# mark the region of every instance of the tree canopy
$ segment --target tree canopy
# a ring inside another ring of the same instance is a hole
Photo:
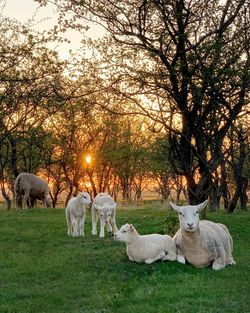
[[[240,191],[229,197],[229,179],[234,180],[235,190],[245,190],[239,182],[247,180],[246,167],[248,121],[250,75],[249,70],[250,12],[248,0],[233,1],[170,0],[102,1],[67,1],[53,0],[60,12],[59,27],[53,30],[53,36],[57,36],[57,31],[71,28],[86,31],[85,20],[97,23],[106,29],[107,35],[99,40],[83,40],[85,55],[77,55],[70,60],[62,62],[55,53],[45,48],[46,38],[6,19],[1,19],[1,60],[0,64],[1,82],[1,139],[5,144],[3,155],[9,154],[13,173],[17,174],[23,165],[15,156],[21,148],[18,142],[29,142],[36,134],[40,134],[44,161],[33,162],[34,169],[39,166],[54,178],[55,199],[62,190],[69,189],[68,197],[77,191],[82,177],[86,177],[94,193],[119,185],[125,198],[131,196],[131,185],[135,196],[141,194],[144,177],[156,177],[162,194],[168,195],[170,184],[183,188],[184,177],[187,188],[188,201],[192,204],[198,203],[213,195],[215,204],[222,195],[228,209],[240,198]],[[90,151],[96,158],[95,167],[82,168],[82,156]],[[48,0],[35,0],[45,6]],[[229,171],[240,174],[225,175]],[[35,155],[40,148],[35,148]]]

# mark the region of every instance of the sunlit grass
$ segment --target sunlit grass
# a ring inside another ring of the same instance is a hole
[[[108,235],[103,241],[91,235],[91,220],[89,211],[86,224],[86,238],[69,238],[66,234],[66,227],[64,210],[37,209],[19,212],[9,211],[0,211],[0,236],[1,244],[0,267],[0,313],[16,312],[21,313],[44,313],[63,312],[72,313],[131,312],[154,313],[161,312],[166,313],[179,312],[183,313],[202,312],[211,313],[222,312],[229,313],[250,312],[249,290],[250,282],[250,213],[227,215],[220,213],[208,214],[208,219],[225,223],[229,228],[234,239],[234,255],[237,265],[218,272],[207,269],[195,269],[190,266],[179,264],[175,262],[158,262],[151,265],[137,264],[129,261],[125,252],[125,246],[116,242]],[[127,222],[132,222],[141,234],[156,232],[162,233],[166,227],[166,211],[155,208],[128,210],[124,209],[118,212],[117,222],[119,226]]]

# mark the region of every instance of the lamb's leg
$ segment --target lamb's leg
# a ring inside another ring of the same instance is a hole
[[[74,218],[76,217],[71,216],[71,221],[72,231],[72,235],[73,237],[77,237],[78,235],[78,224],[76,219]]]
[[[233,258],[232,255],[231,257],[227,263],[227,265],[235,265],[236,263]]]
[[[72,235],[71,231],[72,229],[70,217],[69,213],[66,211],[66,218],[68,231],[67,232],[68,236],[71,236]]]
[[[22,207],[23,209],[27,209],[27,203],[29,195],[30,190],[26,190],[24,193],[23,197],[22,198]]]
[[[31,197],[30,198],[30,204],[31,208],[35,208],[34,207],[36,204],[36,199]]]
[[[166,254],[165,251],[162,251],[159,253],[153,258],[146,259],[145,262],[146,264],[150,264],[156,261],[164,258]]]
[[[47,200],[45,196],[43,196],[42,201],[44,205],[45,208],[48,208],[47,204]]]
[[[217,254],[214,260],[212,265],[212,269],[217,270],[223,269],[226,265],[227,255],[227,251],[223,249],[219,249],[221,250],[217,251]]]
[[[219,250],[219,255],[217,255],[217,256],[214,260],[212,265],[212,269],[214,270],[218,270],[223,269],[226,265],[226,255],[225,251],[221,250],[220,252]]]
[[[85,236],[84,229],[85,220],[85,216],[83,216],[79,218],[78,223],[78,228],[79,226],[78,232],[79,236]]]
[[[174,251],[170,249],[170,250],[167,251],[166,254],[162,259],[163,261],[167,260],[165,261],[175,261],[177,256],[176,255],[176,251]]]
[[[178,253],[177,252],[176,260],[180,263],[185,264],[186,262],[185,258],[182,254]]]
[[[99,238],[100,236],[100,238],[104,238],[105,235],[104,234],[105,221],[101,218],[100,219],[100,224],[101,226]]]
[[[16,205],[17,209],[23,208],[22,207],[22,196],[18,194],[16,196]]]
[[[110,222],[106,222],[108,223],[106,224],[108,233],[112,233],[112,228]]]
[[[112,226],[113,230],[113,234],[114,234],[118,231],[116,223],[115,217],[114,215],[111,219]]]
[[[92,215],[92,235],[97,235],[97,212],[93,204],[91,209]]]
[[[212,265],[212,269],[214,270],[218,270],[222,269],[227,265],[224,263],[220,263],[220,261],[214,261]]]

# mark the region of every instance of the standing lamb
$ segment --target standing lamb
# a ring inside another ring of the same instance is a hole
[[[222,224],[205,220],[199,221],[199,214],[206,206],[209,200],[207,200],[202,203],[197,205],[178,206],[170,202],[171,207],[179,213],[180,228],[175,235],[174,238],[177,248],[177,261],[185,265],[186,261],[195,267],[202,268],[207,267],[212,264],[212,268],[215,270],[219,270],[223,268],[227,265],[231,265],[235,264],[232,254],[233,244],[232,238],[226,226]]]
[[[74,237],[79,236],[83,236],[85,235],[84,230],[84,226],[86,215],[86,210],[85,205],[90,205],[91,203],[91,199],[90,195],[86,192],[79,192],[79,194],[75,197],[71,198],[68,203],[65,210],[66,217],[68,230],[68,235]]]
[[[16,199],[17,207],[22,207],[23,209],[27,208],[27,201],[29,205],[29,206],[34,207],[33,206],[36,202],[36,200],[42,200],[45,207],[50,207],[50,203],[48,198],[49,192],[49,187],[47,182],[39,177],[33,174],[29,173],[20,173],[15,180],[14,186],[14,190]]]
[[[99,214],[101,227],[99,237],[104,239],[104,228],[106,224],[108,231],[108,232],[112,232],[112,229],[114,234],[116,233],[117,229],[115,217],[116,213],[116,208],[117,204],[116,204],[111,196],[106,193],[99,193],[95,198],[92,205],[92,233],[93,235],[97,235],[97,224],[98,216]]]
[[[176,248],[174,240],[168,235],[153,234],[140,236],[132,224],[125,224],[115,234],[114,239],[118,241],[123,242],[127,245],[126,250],[128,256],[131,261],[140,262],[144,262],[150,264],[158,260],[167,260],[172,261],[176,260]]]

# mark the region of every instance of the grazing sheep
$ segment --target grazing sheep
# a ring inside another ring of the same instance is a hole
[[[84,226],[86,214],[86,210],[85,205],[89,205],[91,204],[91,200],[90,195],[86,192],[80,192],[77,196],[70,199],[66,207],[65,211],[68,229],[68,235],[74,237],[79,236],[83,236],[85,235],[84,230]]]
[[[154,234],[140,236],[132,224],[124,224],[115,234],[114,239],[121,242],[123,242],[127,245],[126,251],[128,256],[131,261],[140,262],[144,262],[150,264],[158,260],[167,260],[172,261],[176,260],[176,248],[174,240],[170,236],[166,235]]]
[[[101,227],[99,237],[102,238],[104,237],[104,228],[106,224],[108,231],[108,232],[112,232],[112,229],[114,234],[116,233],[117,229],[115,217],[116,213],[116,204],[111,196],[106,193],[99,193],[95,198],[92,205],[92,233],[93,235],[97,235],[97,224],[98,216],[99,214]],[[112,224],[112,228],[110,224],[110,222]]]
[[[48,198],[49,192],[49,187],[47,182],[39,177],[33,174],[29,173],[22,173],[17,176],[17,177],[14,184],[14,189],[16,200],[17,207],[22,207],[23,209],[27,208],[27,202],[29,207],[33,207],[36,202],[36,200],[42,200],[45,207],[49,207],[51,206]]]
[[[177,261],[185,265],[186,261],[195,267],[202,268],[206,267],[212,264],[212,268],[215,270],[219,270],[223,268],[227,265],[231,265],[235,264],[232,254],[233,244],[232,238],[226,226],[222,224],[205,220],[199,221],[199,214],[206,206],[209,200],[207,200],[202,203],[197,205],[178,206],[170,202],[171,207],[179,213],[180,228],[175,235],[174,238],[177,248]]]

